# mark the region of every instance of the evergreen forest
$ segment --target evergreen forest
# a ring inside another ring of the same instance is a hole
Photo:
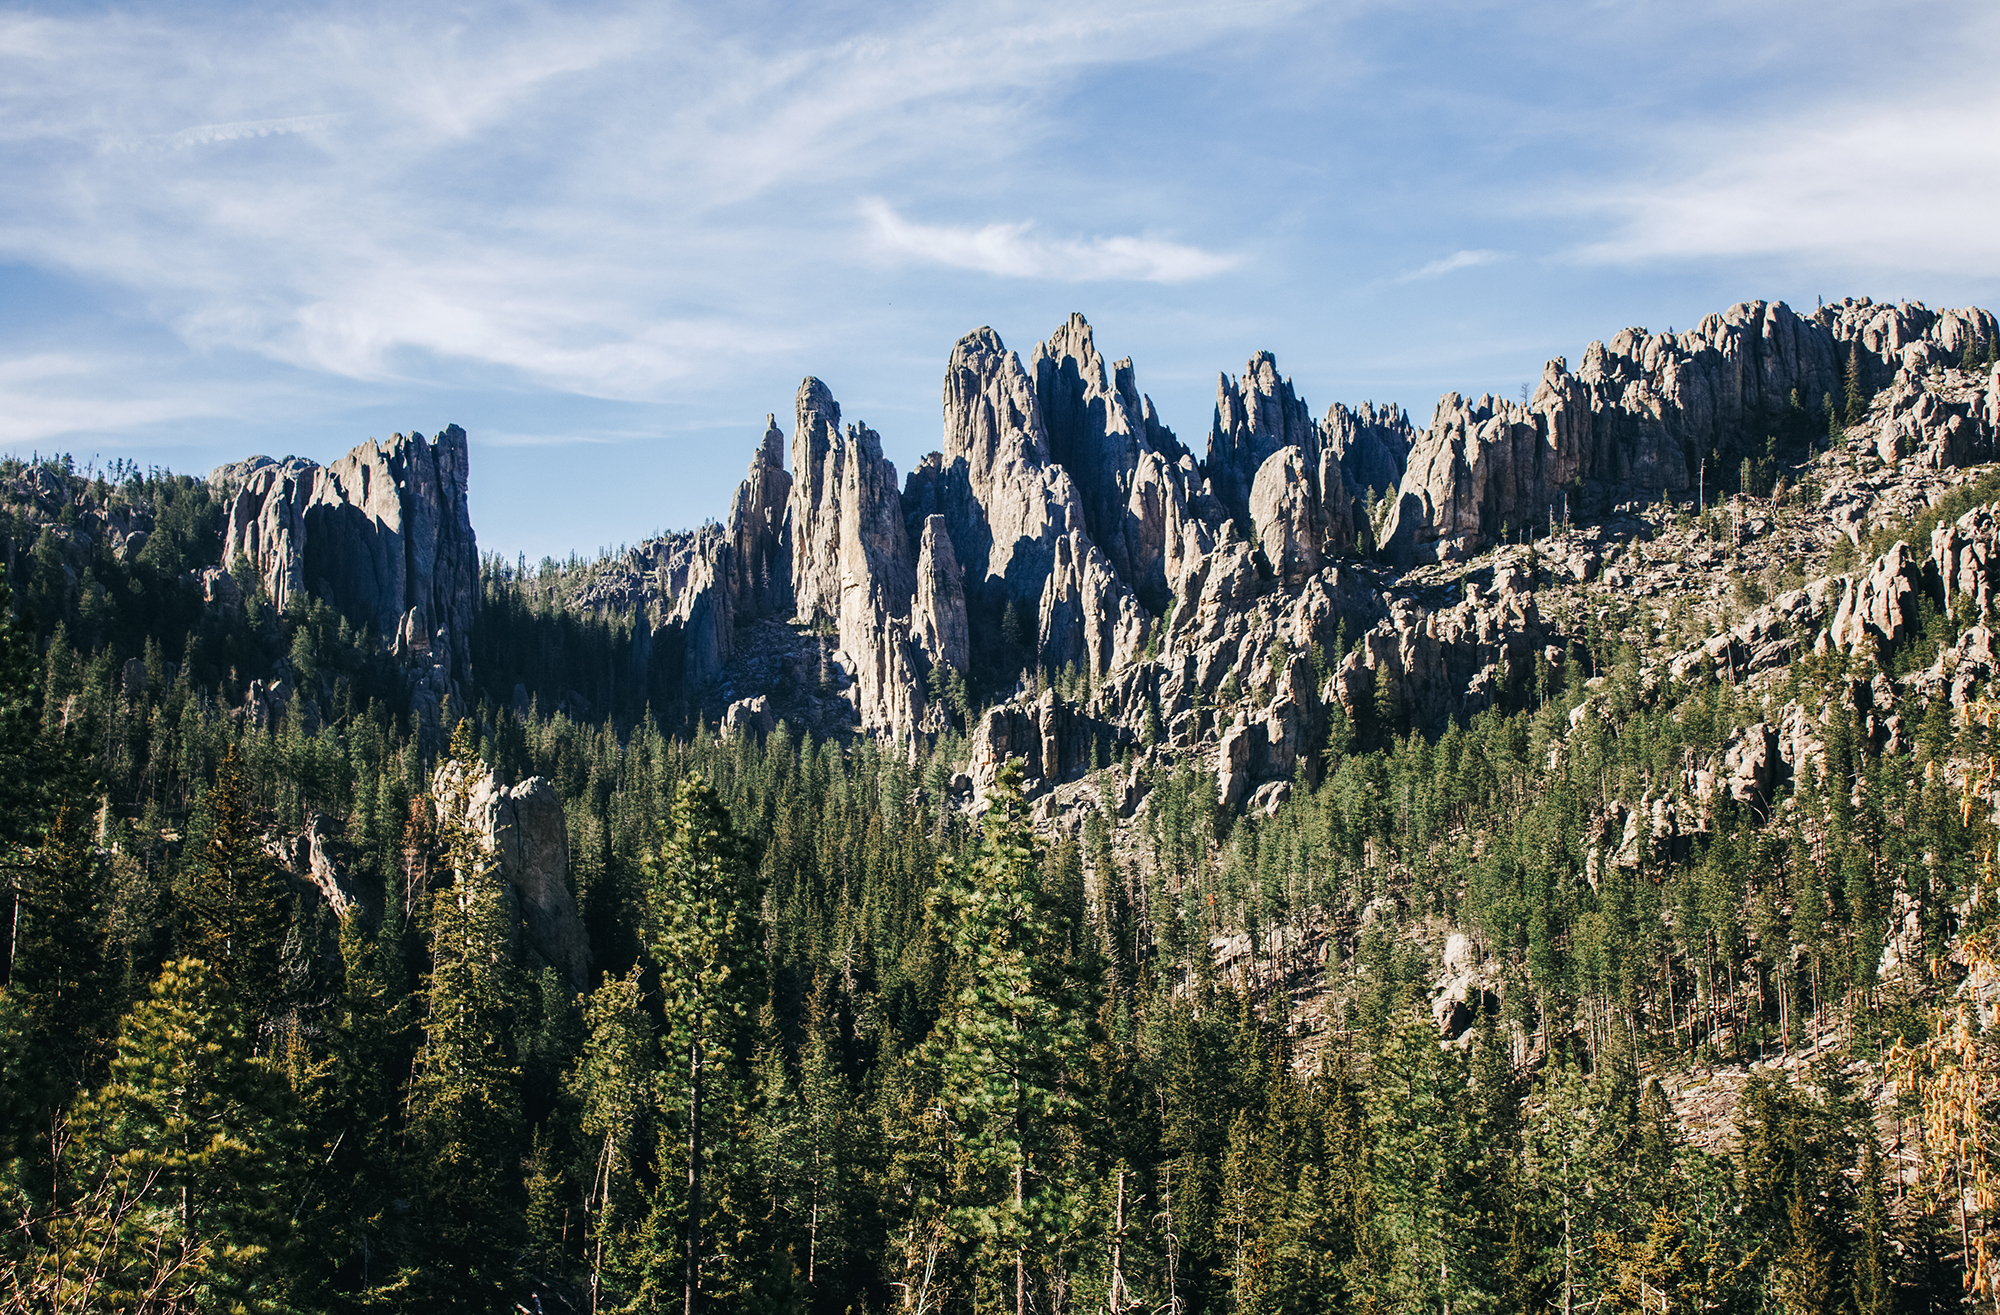
[[[433,725],[413,716],[378,638],[315,600],[275,608],[245,568],[240,601],[220,608],[181,587],[186,572],[218,567],[222,505],[199,479],[56,460],[0,470],[66,511],[4,510],[8,595],[0,628],[0,915],[0,1304],[17,1311],[592,1311],[1262,1315],[1284,1312],[1911,1312],[1961,1309],[1991,1270],[1996,1052],[1960,983],[1993,967],[1992,716],[1933,698],[1892,749],[1846,712],[1828,730],[1826,771],[1800,773],[1764,807],[1721,798],[1709,828],[1624,863],[1602,861],[1590,822],[1613,800],[1635,801],[1780,703],[1867,684],[1876,673],[1838,649],[1799,660],[1776,691],[1642,674],[1643,620],[1596,626],[1564,662],[1521,674],[1495,709],[1437,730],[1357,717],[1269,816],[1225,810],[1202,763],[1158,767],[1138,813],[1121,816],[1118,754],[1106,753],[1080,833],[1047,829],[1009,770],[975,811],[954,790],[967,745],[722,732],[629,663],[630,624],[557,609],[527,571],[487,564],[474,691]],[[481,774],[552,781],[567,819],[571,890],[590,948],[586,991],[524,949],[494,853],[464,818]],[[278,851],[315,820],[361,898],[341,914]],[[141,506],[154,528],[136,555],[69,532],[79,517]],[[278,664],[319,693],[270,720],[244,715],[251,682]],[[1890,666],[1919,667],[1978,618],[1935,615]],[[1925,960],[1884,975],[1885,926],[1913,926]],[[1439,990],[1465,962],[1500,964],[1500,978]]]

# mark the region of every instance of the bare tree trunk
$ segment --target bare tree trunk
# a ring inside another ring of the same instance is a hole
[[[697,1315],[700,1268],[701,1228],[701,1116],[702,1088],[700,1027],[698,1023],[690,1045],[690,1089],[688,1145],[688,1210],[684,1315]]]
[[[1124,1284],[1122,1273],[1122,1248],[1125,1226],[1125,1169],[1118,1170],[1116,1197],[1116,1206],[1111,1263],[1111,1272],[1109,1302],[1110,1315],[1119,1315],[1123,1304]]]

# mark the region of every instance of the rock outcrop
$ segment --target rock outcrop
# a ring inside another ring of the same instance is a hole
[[[1279,375],[1273,354],[1261,351],[1249,359],[1240,380],[1224,374],[1218,376],[1216,404],[1204,469],[1215,497],[1241,527],[1249,519],[1249,501],[1257,473],[1270,458],[1283,448],[1297,448],[1307,466],[1317,471],[1320,450],[1319,433],[1304,402],[1296,396],[1290,380]]]
[[[1548,362],[1539,386],[1526,404],[1448,394],[1413,450],[1383,540],[1384,549],[1400,564],[1466,559],[1486,544],[1627,501],[1685,500],[1712,474],[1719,485],[1726,473],[1702,468],[1711,453],[1735,450],[1740,440],[1816,415],[1844,395],[1846,369],[1852,361],[1870,390],[1889,384],[1898,371],[1919,372],[1948,358],[1970,336],[1991,330],[1991,316],[1982,311],[1933,313],[1911,303],[1890,307],[1850,300],[1801,318],[1783,303],[1753,301],[1705,318],[1693,332],[1657,334],[1634,328],[1590,346],[1573,374],[1562,357]]]
[[[1329,452],[1341,463],[1354,487],[1371,499],[1394,492],[1401,482],[1417,437],[1406,412],[1395,406],[1378,407],[1366,401],[1357,412],[1339,404],[1330,407],[1321,424],[1322,451]]]
[[[1054,562],[1057,541],[1087,527],[1076,485],[1061,467],[1052,465],[1046,428],[1033,379],[991,328],[980,328],[956,343],[945,372],[943,444],[937,460],[918,468],[922,478],[905,491],[915,513],[944,515],[965,578],[968,597],[984,614],[1006,601],[1036,607]]]
[[[1248,517],[1254,538],[1266,568],[1286,584],[1297,585],[1318,572],[1321,564],[1321,547],[1325,534],[1325,522],[1315,481],[1307,467],[1305,455],[1296,447],[1286,447],[1270,456],[1256,474],[1248,504]]]
[[[1588,348],[1576,370],[1557,358],[1526,401],[1446,395],[1421,433],[1397,406],[1332,406],[1318,423],[1266,352],[1220,383],[1206,462],[1196,463],[1137,388],[1130,360],[1107,361],[1080,315],[1061,324],[1024,363],[988,328],[957,342],[943,378],[943,441],[901,483],[868,426],[844,423],[830,388],[809,377],[797,391],[788,474],[778,426],[768,422],[727,524],[657,541],[595,606],[638,609],[656,648],[679,626],[686,678],[730,730],[765,735],[778,721],[899,738],[955,726],[963,693],[1000,702],[967,720],[973,758],[961,797],[981,797],[1008,756],[1024,756],[1030,794],[1059,796],[1094,768],[1136,751],[1205,760],[1224,805],[1275,810],[1297,774],[1316,778],[1333,733],[1364,744],[1533,701],[1577,678],[1579,595],[1599,610],[1669,578],[1701,584],[1707,598],[1751,599],[1750,581],[1729,584],[1740,546],[1768,533],[1776,505],[1694,530],[1677,523],[1672,561],[1628,537],[1655,533],[1643,508],[1693,492],[1720,453],[1776,424],[1805,437],[1853,369],[1880,395],[1848,445],[1871,453],[1825,464],[1821,512],[1792,525],[1819,552],[1836,532],[1854,543],[1934,502],[1953,467],[1989,453],[2000,426],[2000,372],[1962,368],[1983,353],[1995,326],[1986,314],[1845,301],[1802,318],[1781,304],[1745,302],[1683,334],[1631,330]],[[1732,603],[1713,632],[1670,655],[1648,679],[1754,680],[1820,647],[1885,658],[1905,651],[1931,605],[1986,610],[1995,514],[1984,510],[1856,571],[1781,590],[1746,614]],[[1760,805],[1816,733],[1789,713],[1699,765],[1697,795]],[[1621,856],[1676,842],[1704,808],[1654,793],[1622,814],[1606,844]],[[2000,659],[1972,628],[1937,656],[1932,680],[1957,692]],[[1866,695],[1868,734],[1899,734],[1887,690]],[[1871,472],[1932,473],[1928,492],[1886,495]],[[1134,807],[1146,774],[1124,764],[1118,807]],[[1445,569],[1505,540],[1514,545],[1469,570]],[[1391,571],[1369,562],[1379,523]]]
[[[456,764],[448,761],[438,769],[433,796],[442,810],[445,801],[459,796],[467,800],[465,822],[493,853],[523,943],[533,959],[556,969],[575,992],[589,987],[589,944],[570,888],[568,835],[563,806],[552,781],[534,776],[510,788],[500,786],[490,772],[480,767],[468,783],[455,780]]]
[[[325,468],[295,457],[281,463],[255,458],[217,472],[223,485],[241,477],[224,528],[224,562],[246,557],[274,603],[282,609],[295,595],[315,595],[380,637],[413,673],[413,691],[431,704],[468,687],[471,673],[470,640],[478,587],[478,553],[469,517],[467,440],[464,430],[452,425],[432,439],[396,433],[386,444],[370,440]]]
[[[1170,544],[1177,539],[1200,480],[1185,448],[1159,418],[1150,398],[1138,393],[1129,357],[1107,366],[1082,315],[1074,315],[1034,351],[1035,390],[1045,418],[1050,458],[1070,474],[1078,488],[1087,530],[1114,570],[1155,612],[1163,608],[1169,586]]]
[[[921,534],[916,573],[916,589],[912,609],[912,636],[929,665],[943,664],[959,674],[966,673],[970,665],[970,637],[964,595],[963,574],[957,562],[944,517],[935,515],[925,518]]]
[[[808,377],[798,391],[793,456],[800,473],[793,485],[791,508],[793,591],[800,623],[833,628],[863,730],[900,736],[914,730],[925,692],[910,653],[910,612],[917,581],[894,467],[882,455],[879,436],[865,425],[851,425],[842,433],[839,406],[823,383]]]
[[[733,612],[743,620],[769,616],[789,618],[793,611],[792,557],[788,513],[793,478],[784,469],[785,439],[773,416],[767,416],[767,429],[745,479],[734,497],[728,524],[733,560]]]

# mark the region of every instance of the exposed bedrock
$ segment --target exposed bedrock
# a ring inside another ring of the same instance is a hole
[[[436,702],[469,686],[470,639],[478,592],[478,552],[469,516],[467,439],[464,430],[452,425],[428,441],[420,434],[396,434],[386,443],[370,440],[324,468],[299,457],[257,465],[257,459],[220,469],[218,483],[237,486],[225,521],[224,561],[244,555],[280,609],[298,594],[318,595],[344,615],[373,629],[412,672],[413,690],[434,716]]]
[[[1852,298],[1802,318],[1783,303],[1745,302],[1706,317],[1692,332],[1657,334],[1635,328],[1589,346],[1574,373],[1562,357],[1549,362],[1528,403],[1446,394],[1413,450],[1383,537],[1387,554],[1400,564],[1463,559],[1500,539],[1573,516],[1592,515],[1617,502],[1692,497],[1704,479],[1703,461],[1750,435],[1780,429],[1791,415],[1820,414],[1829,400],[1840,406],[1850,363],[1871,391],[1962,354],[1966,340],[1990,341],[1995,322],[1984,310],[1934,312],[1910,303],[1887,307]]]
[[[534,776],[510,788],[501,786],[482,766],[467,784],[465,823],[489,846],[495,858],[521,938],[534,958],[558,970],[575,991],[589,988],[589,943],[570,888],[568,837],[564,809],[553,782]],[[440,808],[458,792],[451,774],[461,769],[449,761],[438,769],[433,796]]]
[[[736,613],[745,620],[769,616],[789,618],[793,611],[790,525],[788,514],[793,477],[784,468],[785,439],[773,416],[767,416],[767,429],[746,476],[733,499],[728,526],[733,555],[733,586]]]

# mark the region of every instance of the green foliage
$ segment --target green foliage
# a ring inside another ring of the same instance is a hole
[[[189,1309],[199,1300],[239,1310],[277,1310],[285,1305],[282,1258],[290,1237],[296,1131],[290,1094],[275,1064],[254,1054],[248,1018],[236,992],[199,959],[173,961],[121,1026],[107,1084],[78,1106],[73,1117],[77,1135],[68,1208],[51,1215],[46,1256],[107,1308]]]
[[[913,1236],[938,1240],[950,1259],[943,1281],[971,1297],[999,1278],[1006,1293],[1047,1303],[1067,1266],[1066,1245],[1081,1223],[1076,1186],[1063,1175],[1083,1096],[1085,997],[1065,969],[1079,908],[1061,897],[1026,820],[1017,764],[1000,773],[979,838],[965,863],[944,863],[928,910],[934,925],[949,929],[949,987],[945,1010],[915,1061],[930,1070],[941,1112],[929,1153],[937,1158],[924,1180],[944,1188],[917,1202]],[[913,1276],[927,1257],[912,1253],[903,1258]]]
[[[1870,398],[1866,385],[1860,355],[1859,339],[1851,341],[1845,377],[1844,388],[1845,401],[1843,418],[1846,425],[1860,424],[1865,418]]]
[[[1010,789],[978,820],[951,799],[963,738],[916,746],[677,734],[679,681],[636,619],[577,618],[559,580],[487,564],[480,672],[442,775],[432,773],[435,737],[386,695],[368,703],[369,639],[322,605],[175,608],[177,593],[34,522],[18,533],[19,668],[0,718],[15,763],[86,754],[101,787],[50,772],[8,821],[24,901],[0,1098],[15,1140],[1,1178],[8,1275],[46,1275],[60,1210],[156,1248],[176,1224],[92,1195],[114,1146],[146,1147],[140,1121],[104,1114],[120,1005],[153,1008],[163,963],[190,949],[217,957],[187,1035],[278,1081],[273,1104],[217,1106],[285,1146],[284,1229],[244,1239],[227,1282],[301,1309],[684,1306],[690,1258],[712,1305],[841,1311],[1050,1307],[1260,1312],[1317,1309],[1659,1309],[1763,1310],[1780,1299],[1874,1310],[1947,1273],[1957,1220],[1886,1206],[1835,1070],[1923,1027],[1908,978],[1880,977],[1886,919],[1914,907],[1925,961],[1945,959],[1987,829],[1953,793],[1966,737],[1943,702],[1907,692],[1895,751],[1847,715],[1824,724],[1825,758],[1750,807],[1719,799],[1697,819],[1679,783],[1767,708],[1728,683],[1641,680],[1642,625],[1621,605],[1576,620],[1565,660],[1516,661],[1494,710],[1418,735],[1389,679],[1348,715],[1330,703],[1325,752],[1272,817],[1229,818],[1201,764],[1154,757],[1138,771],[1145,809],[1121,819],[1122,780],[1074,795],[1082,842],[1037,843]],[[567,811],[571,882],[599,985],[584,999],[540,964],[466,804],[473,772],[551,780]],[[1793,1055],[1818,1042],[1800,1087],[1747,1093],[1739,1154],[1709,1154],[1684,1141],[1653,1076]],[[291,843],[313,813],[322,852],[364,897],[342,923],[268,861],[267,836]],[[1430,1007],[1445,932],[1466,937],[1479,977],[1442,1048]],[[275,721],[231,723],[249,676],[286,656],[302,693]],[[1802,702],[1867,687],[1869,662],[1805,653],[1789,678]],[[1909,671],[1976,618],[1935,610],[1884,666]],[[1672,794],[1680,832],[1652,838],[1642,809]],[[1344,625],[1314,669],[1322,686],[1348,646]]]
[[[232,748],[218,764],[214,786],[202,798],[194,827],[198,850],[184,866],[174,902],[182,924],[177,940],[182,955],[203,958],[225,988],[236,994],[254,1018],[275,1010],[281,994],[280,957],[292,922],[291,895],[265,847],[251,808],[250,789],[243,767]]]
[[[513,928],[496,859],[472,820],[473,759],[467,724],[459,724],[438,799],[443,885],[429,902],[430,971],[423,990],[423,1038],[410,1093],[409,1131],[421,1157],[421,1249],[428,1263],[408,1280],[425,1301],[480,1306],[496,1298],[507,1278],[522,1222],[520,1070],[510,1025],[519,985],[510,947]]]
[[[656,1247],[667,1245],[661,1228],[676,1221],[685,1306],[693,1312],[711,1284],[727,1293],[745,1285],[744,1257],[727,1247],[711,1255],[712,1244],[744,1235],[741,1195],[714,1188],[744,1170],[740,1145],[720,1134],[743,1121],[745,1035],[761,985],[754,950],[759,902],[754,863],[715,791],[696,775],[679,784],[660,856],[649,872],[650,951],[659,973],[665,1023],[666,1060],[660,1085],[682,1139],[671,1157],[663,1140],[662,1165],[679,1161],[663,1178],[654,1204],[652,1228]]]

